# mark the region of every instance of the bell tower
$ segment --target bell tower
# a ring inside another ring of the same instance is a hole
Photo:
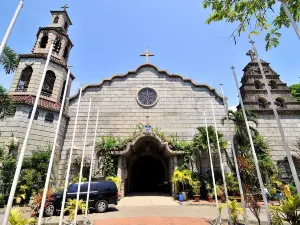
[[[49,64],[47,68],[46,75],[42,88],[41,96],[38,103],[38,107],[35,115],[26,150],[26,154],[30,155],[32,151],[40,147],[45,148],[52,145],[57,124],[60,110],[63,106],[64,111],[60,126],[60,130],[58,138],[57,155],[59,157],[61,147],[63,143],[65,131],[69,119],[67,110],[71,83],[75,78],[72,73],[68,84],[66,84],[68,69],[68,58],[73,45],[68,35],[68,30],[72,23],[65,6],[63,10],[51,11],[51,17],[50,24],[45,27],[40,27],[37,32],[37,38],[31,53],[19,54],[20,61],[9,91],[10,95],[16,106],[16,111],[14,116],[2,122],[0,129],[0,141],[4,142],[13,135],[20,143],[22,147],[22,142],[26,132],[39,85],[41,81],[51,43],[53,42],[54,46]],[[66,87],[68,87],[65,106],[61,105],[63,94]]]

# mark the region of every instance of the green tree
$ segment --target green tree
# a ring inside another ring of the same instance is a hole
[[[15,111],[15,107],[13,102],[10,96],[6,90],[1,84],[0,87],[0,120],[2,120],[13,115],[14,115]]]
[[[298,84],[294,84],[289,87],[293,96],[295,97],[297,101],[300,101],[300,83]]]
[[[0,64],[3,65],[4,69],[7,75],[13,72],[17,69],[19,62],[19,55],[11,48],[7,46],[4,49],[2,58],[0,58]]]
[[[278,9],[279,0],[209,0],[203,0],[203,4],[204,8],[211,8],[212,12],[206,21],[208,24],[215,22],[224,20],[229,23],[235,23],[237,26],[232,33],[231,36],[236,43],[236,37],[244,32],[248,32],[249,36],[255,35],[259,35],[261,32],[266,33],[265,39],[266,43],[266,50],[267,50],[273,47],[277,47],[279,43],[279,39],[281,35],[280,30],[284,27],[290,27],[291,23],[285,13],[282,6]],[[295,21],[299,22],[300,18],[300,5],[298,0],[284,0],[284,1],[290,10]]]

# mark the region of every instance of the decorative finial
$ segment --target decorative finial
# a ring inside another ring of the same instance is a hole
[[[236,68],[233,66],[229,67],[233,70]]]
[[[255,59],[255,53],[251,50],[250,50],[245,54],[248,56],[250,56],[251,60],[251,61]]]
[[[249,43],[253,44],[256,43],[252,40],[250,40]]]
[[[64,9],[65,12],[67,8],[69,8],[67,4],[66,4],[62,7],[60,8]]]
[[[139,55],[145,57],[146,57],[146,64],[150,63],[149,62],[149,58],[150,56],[154,56],[155,55],[151,53],[150,54],[148,50],[149,46],[149,44],[146,48],[146,52],[142,54]]]

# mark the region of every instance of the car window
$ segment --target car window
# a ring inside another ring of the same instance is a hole
[[[72,193],[77,192],[78,188],[78,184],[71,184],[68,188],[68,193]]]
[[[87,192],[88,187],[88,183],[83,183],[85,184],[81,184],[80,192]]]
[[[98,184],[96,183],[91,183],[90,191],[97,191],[98,189]]]

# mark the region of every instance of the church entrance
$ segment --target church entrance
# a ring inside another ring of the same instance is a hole
[[[168,188],[165,182],[167,181],[166,176],[166,169],[164,164],[161,159],[155,157],[150,155],[145,155],[138,158],[133,164],[131,168],[130,175],[130,188],[131,192],[136,193],[146,192],[162,193],[168,192]]]

